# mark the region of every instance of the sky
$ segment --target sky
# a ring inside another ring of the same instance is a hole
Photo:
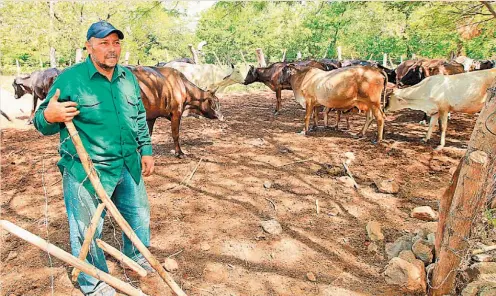
[[[188,27],[193,30],[195,29],[198,22],[200,18],[199,14],[204,10],[207,9],[213,5],[217,1],[188,1],[188,5],[187,14],[191,17],[192,21],[188,24]]]

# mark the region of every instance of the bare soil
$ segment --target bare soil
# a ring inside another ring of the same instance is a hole
[[[275,95],[268,90],[250,93],[232,93],[219,96],[226,121],[186,118],[181,126],[180,141],[187,158],[177,159],[170,153],[173,148],[169,122],[164,118],[157,122],[152,140],[156,161],[155,174],[145,179],[151,205],[152,251],[161,261],[172,254],[180,268],[172,274],[177,283],[190,295],[407,295],[396,287],[387,285],[381,275],[387,262],[383,243],[379,247],[379,254],[369,253],[365,225],[373,219],[382,225],[386,243],[427,224],[408,216],[412,208],[426,204],[438,210],[438,200],[449,183],[453,171],[464,152],[475,122],[476,116],[452,114],[447,133],[447,147],[439,152],[434,150],[440,140],[437,133],[429,144],[421,143],[428,126],[418,125],[423,115],[418,111],[406,111],[388,114],[385,131],[385,141],[379,144],[371,143],[376,136],[376,125],[372,124],[365,139],[354,138],[364,123],[365,115],[351,116],[352,130],[318,129],[307,136],[297,134],[302,130],[304,111],[292,98],[292,92],[284,92],[283,108],[278,116],[273,115]],[[61,187],[61,176],[56,166],[58,136],[43,137],[32,128],[20,129],[14,127],[2,130],[1,165],[1,218],[9,220],[70,252],[68,227]],[[81,295],[66,277],[72,268],[55,257],[51,266],[47,254],[1,229],[2,233],[1,263],[1,295],[52,295],[51,274],[54,278],[54,295]],[[150,295],[171,295],[170,289],[155,277],[140,280],[128,271],[124,271],[115,260],[108,258],[111,273],[141,288]],[[337,179],[344,175],[341,165],[345,152],[353,152],[356,159],[349,167],[359,185],[358,191],[348,187]],[[401,186],[398,194],[380,194],[374,184],[374,179],[393,179]],[[118,247],[121,231],[106,218],[103,240]],[[283,231],[281,235],[271,235],[262,230],[260,222],[274,218],[281,224]],[[309,281],[307,275],[310,271],[316,276],[316,282]],[[187,179],[202,159],[192,179]],[[321,212],[316,214],[316,199]],[[46,215],[49,222],[47,236]],[[263,187],[268,180],[271,186]]]

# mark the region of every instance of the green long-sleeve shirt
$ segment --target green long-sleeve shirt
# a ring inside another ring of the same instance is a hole
[[[66,169],[81,182],[86,179],[86,174],[78,157],[75,148],[63,123],[48,123],[44,116],[44,111],[47,107],[49,100],[55,93],[56,89],[60,89],[59,101],[73,101],[77,103],[80,114],[73,118],[73,122],[85,148],[91,158],[100,177],[101,183],[110,197],[117,183],[124,165],[128,168],[134,180],[138,183],[141,177],[141,156],[152,154],[151,141],[146,121],[146,114],[140,95],[140,91],[136,77],[127,69],[118,64],[114,70],[113,76],[111,81],[97,71],[89,56],[85,62],[80,63],[66,69],[58,76],[48,93],[47,98],[40,106],[34,117],[34,125],[43,135],[50,135],[60,132],[60,150],[61,160],[57,163],[62,173]],[[83,184],[91,193],[95,193],[88,179]]]

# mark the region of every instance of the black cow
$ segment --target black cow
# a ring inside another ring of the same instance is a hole
[[[13,82],[13,86],[15,93],[14,98],[18,99],[27,93],[32,94],[33,98],[33,105],[32,110],[30,116],[28,120],[28,124],[32,124],[32,120],[34,116],[37,105],[38,99],[43,100],[46,98],[48,91],[52,85],[56,77],[60,74],[60,70],[55,68],[51,68],[46,70],[40,70],[32,72],[30,75],[22,77],[16,77]]]

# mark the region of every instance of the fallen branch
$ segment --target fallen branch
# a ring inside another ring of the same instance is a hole
[[[316,213],[319,214],[320,212],[319,204],[318,199],[315,200],[316,208]]]
[[[185,183],[184,180],[180,183],[180,185],[183,184],[183,185],[187,185],[191,180],[193,176],[197,170],[199,166],[203,159],[202,157],[197,164],[194,169],[190,174]]]
[[[276,211],[276,207],[275,203],[271,200],[267,198],[264,198],[271,203],[274,209],[274,211]]]
[[[472,255],[475,255],[480,254],[494,250],[496,250],[496,245],[491,245],[493,246],[486,246],[479,249],[476,249],[472,251]]]
[[[344,161],[342,163],[344,168],[347,175],[352,179],[354,187],[356,188],[354,189],[358,189],[359,187],[347,165]]]
[[[295,161],[285,164],[277,166],[277,167],[281,167],[293,164],[306,162],[312,160],[310,159],[304,159],[306,160],[301,160]]]
[[[168,256],[168,258],[171,258],[181,253],[182,252],[184,251],[182,250],[179,251],[173,254]]]

